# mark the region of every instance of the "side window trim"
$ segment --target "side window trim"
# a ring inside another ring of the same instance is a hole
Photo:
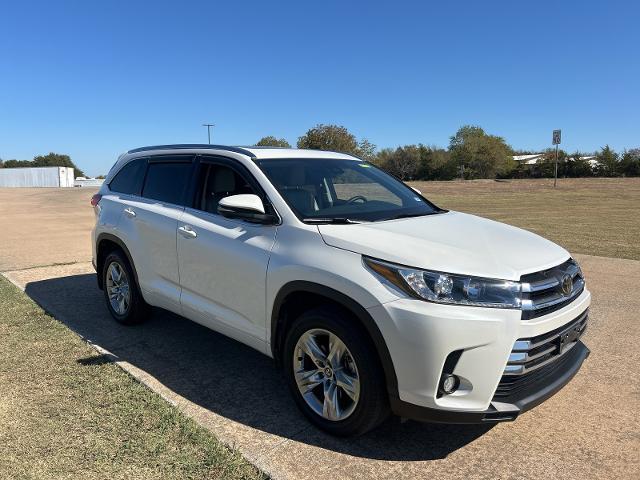
[[[148,164],[155,163],[193,163],[195,155],[191,154],[159,154],[157,155],[153,155],[148,157]]]
[[[142,196],[142,192],[146,181],[149,167],[149,157],[145,157],[145,163],[144,172],[142,180],[139,191],[136,196],[143,198]]]

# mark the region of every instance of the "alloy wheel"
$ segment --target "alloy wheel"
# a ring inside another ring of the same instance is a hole
[[[294,351],[293,365],[296,384],[303,398],[307,404],[315,413],[328,420],[335,421],[340,421],[349,417],[357,406],[360,395],[360,380],[357,367],[351,353],[342,340],[333,333],[323,329],[313,329],[306,332],[298,339]]]
[[[107,267],[106,282],[106,287],[110,304],[114,312],[119,315],[125,315],[130,307],[130,291],[129,280],[126,272],[122,265],[117,262],[113,262]]]

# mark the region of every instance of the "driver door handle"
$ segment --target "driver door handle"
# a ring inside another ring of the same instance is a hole
[[[187,225],[183,225],[183,226],[178,227],[178,231],[183,237],[188,238],[196,238],[197,234],[191,227]]]

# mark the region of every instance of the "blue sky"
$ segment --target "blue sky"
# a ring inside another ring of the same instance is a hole
[[[503,136],[515,148],[536,150],[549,147],[553,128],[562,128],[564,149],[592,151],[607,143],[619,150],[640,145],[640,8],[635,1],[567,2],[554,1],[456,2],[355,1],[235,2],[193,1],[21,2],[4,0],[0,12],[0,158],[28,159],[50,151],[69,154],[89,174],[105,173],[120,152],[140,145],[207,141],[203,122],[215,122],[214,143],[250,145],[266,134],[284,137],[293,144],[307,129],[319,123],[338,123],[383,148],[417,142],[447,146],[450,136],[463,124],[478,124],[490,133]]]

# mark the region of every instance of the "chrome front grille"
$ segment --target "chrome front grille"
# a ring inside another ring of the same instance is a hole
[[[504,376],[521,376],[541,368],[557,360],[568,352],[579,340],[586,330],[588,315],[587,309],[578,318],[566,325],[547,333],[531,338],[516,340],[504,372]]]
[[[522,276],[520,280],[522,284],[522,319],[530,319],[542,316],[557,310],[570,303],[583,292],[585,285],[582,273],[578,265],[572,258],[560,265],[543,271]]]

